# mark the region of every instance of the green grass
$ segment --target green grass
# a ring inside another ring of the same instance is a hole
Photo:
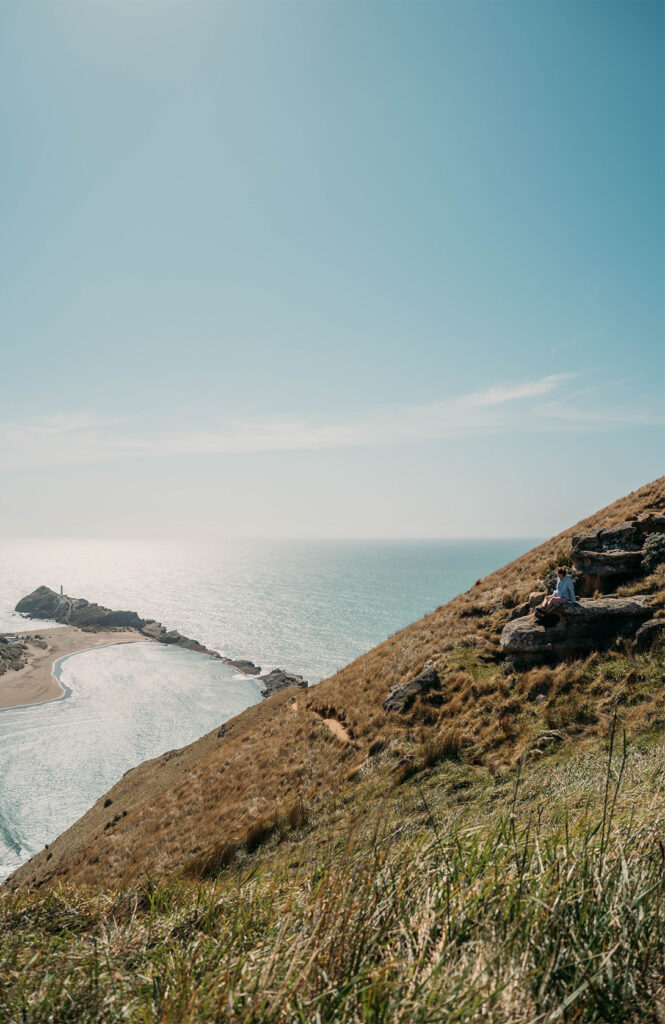
[[[495,774],[458,761],[436,761],[396,788],[378,815],[341,831],[304,831],[262,851],[237,857],[234,868],[202,883],[157,879],[105,895],[61,888],[41,893],[4,894],[0,899],[0,1021],[35,1024],[131,1021],[169,1024],[197,1022],[394,1022],[661,1021],[665,1019],[665,859],[663,801],[665,765],[659,734],[624,748],[617,728],[610,761],[607,741],[567,759],[556,753],[531,769]]]

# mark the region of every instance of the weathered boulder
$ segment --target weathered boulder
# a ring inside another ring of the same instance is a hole
[[[615,527],[572,537],[571,559],[574,570],[582,575],[586,594],[596,590],[602,593],[608,592],[640,575],[642,568],[642,549],[647,536],[665,533],[665,515],[651,515],[640,519],[629,520]]]
[[[645,537],[654,534],[665,534],[665,515],[661,514],[650,514],[634,520],[640,531]]]
[[[644,535],[638,525],[637,520],[632,520],[612,528],[602,529],[587,534],[572,536],[572,551],[579,547],[586,550],[601,551],[614,549],[631,550],[639,550],[644,540]]]
[[[576,570],[583,575],[585,589],[606,592],[621,584],[633,579],[640,574],[642,555],[641,549],[633,550],[602,550],[598,551],[578,549],[571,552],[571,559]]]
[[[515,606],[511,611],[508,617],[509,621],[511,621],[528,615],[530,608],[529,602],[525,601]]]
[[[257,680],[262,686],[261,693],[263,697],[268,697],[283,689],[294,686],[304,688],[308,687],[308,683],[302,676],[290,673],[278,668],[276,668],[264,676],[259,677]]]
[[[440,689],[440,680],[436,667],[432,661],[428,661],[420,672],[410,680],[404,683],[397,684],[389,690],[383,703],[384,710],[399,712],[405,710],[405,703],[407,708],[412,699],[419,694],[434,689]]]
[[[181,634],[176,630],[170,630],[162,633],[159,637],[160,642],[167,645],[175,645],[182,639]]]
[[[532,591],[527,600],[517,605],[511,612],[509,616],[509,621],[526,616],[543,601],[547,595],[547,591]]]
[[[627,598],[608,597],[560,606],[552,610],[543,623],[539,623],[534,614],[509,622],[503,629],[500,642],[502,653],[518,664],[525,665],[580,656],[595,650],[605,649],[621,638],[633,638],[639,628],[652,614],[651,598],[644,595]]]
[[[656,642],[665,640],[665,619],[650,619],[641,626],[636,632],[633,646],[636,651],[643,651],[647,650]]]

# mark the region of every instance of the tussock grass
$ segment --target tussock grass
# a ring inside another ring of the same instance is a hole
[[[662,793],[665,780],[665,760],[660,743],[644,742],[624,751],[619,727],[610,740],[570,759],[490,777],[485,771],[446,761],[405,783],[395,801],[343,833],[313,840],[300,865],[267,870],[258,856],[248,856],[222,879],[195,884],[182,879],[146,878],[130,887],[99,895],[61,886],[41,893],[22,892],[0,896],[0,1020],[29,1024],[133,1021],[190,1024],[197,1022],[423,1022],[518,1022],[662,1020],[665,1007],[665,856]]]
[[[329,814],[357,801],[369,814],[396,782],[395,766],[407,759],[409,767],[400,776],[417,774],[438,758],[443,737],[461,736],[456,757],[497,772],[524,756],[538,758],[533,740],[545,729],[562,731],[564,746],[586,743],[605,733],[615,705],[619,703],[633,732],[665,719],[662,661],[656,655],[636,656],[628,649],[611,650],[600,662],[589,659],[533,672],[519,672],[499,657],[499,636],[514,607],[538,587],[549,567],[566,560],[573,534],[618,524],[630,516],[665,508],[664,477],[617,502],[473,585],[470,590],[397,634],[308,691],[284,691],[245,712],[185,749],[135,768],[110,791],[115,815],[99,803],[66,833],[19,870],[11,884],[38,885],[64,881],[96,887],[118,886],[146,872],[172,874],[192,865],[235,861],[246,847],[270,847],[286,830],[277,824],[295,803],[306,806],[312,829]],[[400,712],[386,712],[382,704],[389,690],[416,674],[429,659],[436,663],[441,688],[408,701]],[[665,569],[643,581],[652,594],[655,614],[665,613]],[[352,741],[342,745],[323,721],[328,716],[342,723]]]
[[[497,660],[498,636],[513,607],[527,598],[551,566],[566,561],[572,534],[615,524],[640,511],[665,508],[665,479],[627,497],[505,567],[310,690],[278,694],[189,746],[132,770],[78,823],[19,872],[18,884],[45,889],[0,890],[0,1024],[206,1024],[219,1021],[234,1024],[463,1024],[519,1024],[665,1022],[665,673],[662,647],[638,654],[627,644],[587,658],[520,672]],[[389,689],[432,660],[438,665],[440,690],[417,697],[400,713],[386,713],[381,704]],[[665,615],[665,566],[623,592],[648,591],[658,615]],[[324,723],[326,716],[345,724],[353,742],[341,746]]]

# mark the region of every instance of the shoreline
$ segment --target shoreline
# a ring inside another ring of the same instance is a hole
[[[82,629],[91,629],[96,632],[129,630],[161,644],[180,647],[190,651],[203,654],[236,669],[244,676],[263,677],[265,682],[261,692],[264,698],[288,686],[306,687],[308,683],[302,676],[277,668],[266,674],[262,673],[261,667],[245,658],[237,659],[222,655],[218,650],[209,648],[193,638],[185,636],[175,629],[168,629],[157,620],[142,618],[136,611],[114,610],[82,598],[73,598],[58,592],[43,584],[20,600],[15,607],[14,611],[33,618],[64,624]],[[42,645],[37,637],[38,647]]]
[[[7,710],[26,709],[66,698],[72,692],[60,680],[57,673],[59,665],[69,657],[82,652],[112,645],[150,641],[133,631],[122,632],[112,631],[89,632],[73,626],[62,626],[51,629],[41,629],[39,636],[46,646],[41,646],[40,641],[27,641],[27,665],[16,671],[10,670],[0,677],[0,712]],[[35,637],[34,630],[14,634],[25,643],[28,636]]]
[[[33,707],[68,697],[67,689],[59,678],[59,663],[72,654],[123,643],[152,642],[179,648],[204,655],[222,663],[258,684],[261,697],[265,699],[285,688],[292,687],[306,688],[310,684],[301,676],[276,667],[264,673],[261,667],[245,658],[230,658],[175,630],[169,630],[156,620],[142,618],[134,611],[114,611],[82,599],[75,599],[60,595],[46,586],[41,586],[18,602],[15,611],[51,624],[37,633],[34,629],[13,633],[21,645],[16,651],[2,636],[2,666],[7,668],[0,677],[0,713],[4,710]]]

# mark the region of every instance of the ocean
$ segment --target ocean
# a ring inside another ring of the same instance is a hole
[[[266,671],[279,665],[315,683],[538,543],[532,539],[449,541],[239,541],[219,543],[108,540],[0,540],[0,632],[37,628],[46,624],[27,621],[12,611],[18,599],[42,584],[118,609],[130,609],[159,620],[227,656],[251,659]],[[0,711],[0,879],[67,828],[127,770],[145,759],[190,742],[260,699],[258,683],[203,655],[142,642],[74,654],[56,667],[67,693],[64,699],[35,707]]]

